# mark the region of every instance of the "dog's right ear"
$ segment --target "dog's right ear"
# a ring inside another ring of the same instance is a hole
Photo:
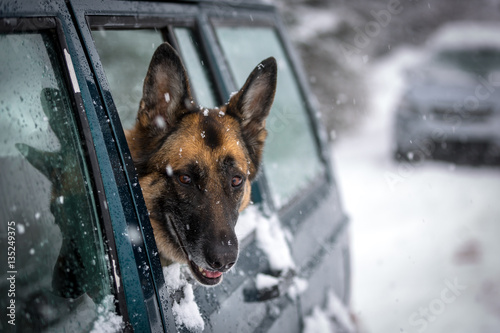
[[[277,82],[277,63],[274,57],[270,57],[259,64],[251,73],[243,86],[238,92],[231,96],[227,106],[226,113],[233,116],[238,119],[241,127],[244,141],[248,151],[251,162],[249,172],[251,181],[256,176],[261,160],[263,151],[264,143],[267,133],[265,126],[275,95]]]
[[[167,43],[163,43],[158,47],[153,56],[144,82],[143,91],[143,95],[138,114],[138,123],[144,128],[146,128],[155,133],[167,131],[174,126],[178,118],[188,111],[186,105],[191,104],[193,100],[190,91],[190,87],[186,71],[177,52]]]

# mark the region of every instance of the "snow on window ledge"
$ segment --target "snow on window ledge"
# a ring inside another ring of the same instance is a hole
[[[260,220],[256,227],[256,238],[258,247],[267,255],[271,270],[276,271],[284,271],[295,268],[295,266],[286,237],[287,234],[282,227],[277,215],[274,215],[269,218]]]
[[[336,332],[336,327],[341,327],[343,332],[352,333],[356,332],[356,328],[351,317],[349,310],[336,295],[333,290],[328,290],[327,297],[326,307],[323,309],[317,306],[313,308],[311,315],[304,318],[304,328],[302,333],[323,332]]]
[[[115,303],[114,296],[108,294],[103,300],[97,307],[97,311],[98,317],[94,323],[93,328],[90,332],[93,333],[111,333],[120,332],[123,330],[124,326],[123,318],[115,313]]]
[[[178,291],[182,291],[183,297],[177,301],[175,298],[172,307],[172,312],[174,316],[175,322],[178,327],[183,326],[191,331],[200,332],[204,330],[205,324],[198,307],[195,298],[192,284],[187,280],[186,276],[190,273],[184,274],[180,263],[175,263],[168,266],[163,267],[163,272],[168,293],[172,296]]]
[[[236,225],[235,230],[237,237],[240,242],[251,234],[255,229],[260,220],[265,219],[265,218],[259,210],[258,206],[254,205],[251,205],[241,212]]]

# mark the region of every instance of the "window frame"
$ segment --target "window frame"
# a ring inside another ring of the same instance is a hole
[[[128,311],[123,288],[119,282],[121,274],[111,220],[109,212],[103,205],[106,201],[105,191],[97,156],[87,117],[86,111],[80,91],[80,84],[74,81],[75,65],[62,55],[69,49],[65,36],[64,24],[58,16],[49,14],[45,16],[31,17],[21,11],[20,15],[14,12],[7,12],[5,16],[0,16],[0,33],[3,34],[28,32],[33,33],[47,31],[54,36],[54,46],[57,52],[57,59],[62,75],[61,79],[66,87],[71,105],[71,113],[77,127],[78,135],[75,139],[82,145],[82,160],[86,167],[88,174],[88,184],[86,189],[95,206],[96,221],[99,225],[102,238],[102,246],[105,251],[104,255],[108,257],[107,264],[107,273],[111,283],[109,287],[116,300],[116,313],[123,318],[124,324],[129,321]]]

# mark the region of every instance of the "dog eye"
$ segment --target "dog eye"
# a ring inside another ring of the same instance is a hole
[[[187,185],[191,183],[191,177],[190,177],[187,175],[181,175],[179,176],[179,180],[182,184],[186,184]]]
[[[233,187],[237,187],[241,185],[243,181],[242,177],[238,176],[234,176],[232,179],[231,184]]]

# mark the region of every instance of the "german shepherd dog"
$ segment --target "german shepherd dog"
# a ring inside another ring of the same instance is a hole
[[[238,242],[235,232],[235,226],[240,212],[249,204],[251,184],[258,172],[266,135],[265,122],[274,99],[277,76],[277,66],[274,58],[267,58],[253,70],[241,90],[231,96],[227,104],[215,109],[204,109],[194,104],[186,71],[176,51],[165,42],[154,53],[144,82],[142,98],[134,127],[125,134],[137,171],[163,265],[175,262],[188,264],[193,275],[201,284],[213,286],[221,282],[224,273],[234,265],[238,257]]]

